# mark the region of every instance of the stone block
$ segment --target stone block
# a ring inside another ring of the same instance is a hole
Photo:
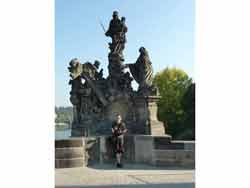
[[[86,137],[85,140],[85,161],[86,165],[90,165],[95,164],[100,162],[100,138],[98,137]]]
[[[190,150],[195,151],[195,141],[189,141],[191,142],[186,142],[184,143],[185,149],[186,150]]]
[[[165,143],[167,144],[161,143],[163,144],[155,144],[155,149],[158,150],[184,150],[185,148],[184,149],[184,144],[182,143]]]
[[[124,141],[125,152],[124,155],[124,160],[125,162],[134,163],[135,161],[135,149],[134,136],[128,135],[130,136],[125,136]]]
[[[163,136],[154,136],[153,139],[154,149],[163,149],[167,147],[168,146],[169,146],[171,140],[171,136],[169,135],[165,135]]]
[[[123,156],[123,162],[128,163],[141,163],[157,165],[172,166],[190,166],[195,167],[195,141],[171,141],[171,136],[136,135],[129,135],[124,137],[125,152]],[[55,156],[56,168],[63,168],[76,167],[97,164],[114,163],[116,159],[115,158],[114,147],[111,136],[100,136],[94,137],[77,138],[65,140],[59,140],[55,141]]]
[[[55,143],[55,167],[58,168],[68,168],[85,166],[85,160],[84,162],[85,154],[85,146],[84,139],[82,138],[71,138],[73,139],[61,140],[56,140]]]
[[[195,160],[194,151],[188,150],[155,150],[154,153],[154,163],[155,165],[172,166],[185,166],[189,167],[190,166],[194,166]]]
[[[165,133],[165,129],[163,123],[157,120],[153,120],[149,121],[150,136],[151,135],[158,136],[166,134]]]
[[[114,163],[116,159],[114,148],[115,148],[113,141],[111,136],[107,136],[105,137],[100,137],[100,163]],[[122,159],[125,162],[129,163],[133,163],[135,160],[135,151],[134,136],[125,136],[124,139],[124,144],[125,152]]]
[[[163,160],[156,159],[158,160],[155,160],[154,165],[157,166],[170,166],[168,167],[180,166],[180,162],[179,164],[176,160],[173,159]]]
[[[82,158],[74,158],[72,159],[56,159],[55,162],[55,168],[67,168],[80,167],[84,166],[84,159]]]
[[[168,159],[172,160],[176,160],[177,154],[178,153],[174,150],[154,150],[154,156],[155,160],[170,160]]]
[[[146,163],[150,164],[152,163],[153,155],[153,137],[151,136],[147,136],[139,135],[141,136],[136,136],[134,137],[135,141],[135,162],[140,163]]]
[[[55,148],[59,148],[72,147],[83,147],[83,140],[81,139],[68,139],[66,140],[56,140],[55,143]]]
[[[80,158],[84,158],[85,152],[83,147],[74,147],[70,148],[66,147],[67,148],[55,148],[55,158],[58,159],[63,159]]]

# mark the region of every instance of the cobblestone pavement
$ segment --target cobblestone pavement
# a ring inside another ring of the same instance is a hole
[[[186,187],[194,187],[194,169],[167,168],[163,168],[146,165],[138,165],[126,164],[123,169],[118,169],[111,165],[101,165],[89,167],[74,168],[58,169],[55,170],[55,181],[56,187],[99,187],[102,185],[101,187],[154,187],[153,184],[157,187],[169,187],[173,188]]]

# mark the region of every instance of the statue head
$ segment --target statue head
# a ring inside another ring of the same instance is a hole
[[[76,58],[75,58],[73,59],[69,62],[70,67],[69,65],[68,69],[70,73],[71,78],[74,79],[78,77],[78,75],[79,77],[82,71],[82,67],[80,61]]]
[[[140,46],[139,51],[141,54],[146,54],[147,52],[145,48],[143,47],[141,47]]]
[[[94,65],[98,70],[100,65],[100,64],[101,63],[97,60],[94,61]]]
[[[118,19],[118,11],[113,11],[113,19]]]
[[[143,58],[148,62],[151,63],[148,52],[147,52],[146,48],[142,47],[139,48],[140,56],[138,57]]]
[[[80,62],[77,58],[73,58],[70,62],[70,64],[69,62],[70,66],[75,67],[79,64],[80,64]]]
[[[121,17],[121,22],[124,23],[125,23],[126,19],[125,17]]]

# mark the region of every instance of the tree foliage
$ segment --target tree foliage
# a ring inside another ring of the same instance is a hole
[[[183,123],[188,131],[186,132],[190,135],[187,136],[193,140],[195,139],[195,85],[193,82],[189,87],[182,100],[182,104],[185,115]],[[185,132],[187,131],[184,131],[184,135],[182,135],[185,139]]]
[[[167,133],[173,136],[174,139],[193,139],[193,131],[194,125],[192,125],[192,119],[194,119],[191,108],[192,106],[191,102],[192,94],[189,90],[192,85],[192,80],[183,70],[175,68],[167,68],[162,71],[156,74],[154,78],[154,83],[158,86],[161,97],[158,103],[159,108],[158,109],[158,116],[159,120],[164,122],[165,128]]]

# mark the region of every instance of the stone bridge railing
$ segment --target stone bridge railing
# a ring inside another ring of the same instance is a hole
[[[195,164],[195,141],[171,141],[171,137],[166,135],[166,136],[138,135],[131,135],[129,136],[125,136],[125,153],[123,159],[125,163],[141,163],[159,166],[171,166],[190,167],[194,168]],[[96,164],[115,163],[115,155],[113,149],[111,136],[99,136],[97,137],[86,137],[74,138],[67,140],[59,140],[55,141],[55,156],[56,168],[61,168],[81,166],[90,166]]]

